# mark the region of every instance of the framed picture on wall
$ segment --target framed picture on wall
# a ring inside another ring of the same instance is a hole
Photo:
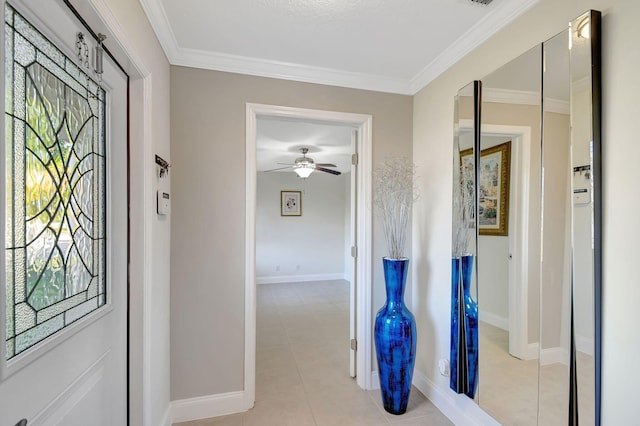
[[[301,216],[302,212],[301,203],[301,191],[281,191],[280,203],[281,205],[281,216]]]
[[[499,145],[482,150],[480,155],[478,223],[480,235],[508,236],[509,197],[510,185],[510,166],[511,140]],[[461,164],[473,164],[472,149],[460,151]]]

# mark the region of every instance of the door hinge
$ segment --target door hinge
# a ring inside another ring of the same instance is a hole
[[[358,165],[358,155],[359,154],[356,153],[352,154],[352,165]]]
[[[355,339],[351,339],[350,344],[351,350],[356,351],[357,351],[357,340]]]
[[[352,246],[351,249],[351,256],[354,258],[358,257],[357,256],[357,248],[356,246]]]

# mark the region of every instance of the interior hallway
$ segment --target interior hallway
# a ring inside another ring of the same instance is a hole
[[[180,426],[226,425],[231,426],[288,426],[383,425],[396,424],[400,425],[443,426],[453,424],[429,401],[417,389],[413,389],[408,410],[404,415],[397,416],[386,413],[382,407],[379,391],[362,391],[349,375],[349,284],[346,280],[258,285],[257,292],[256,402],[254,408],[244,413],[203,420],[179,423]]]

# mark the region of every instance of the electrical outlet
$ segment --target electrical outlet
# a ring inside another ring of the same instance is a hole
[[[450,367],[449,360],[447,359],[440,359],[438,363],[440,374],[446,377],[449,377],[450,373]]]

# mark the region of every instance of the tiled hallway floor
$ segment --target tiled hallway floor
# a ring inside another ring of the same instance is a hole
[[[257,291],[256,401],[254,408],[244,413],[177,424],[183,426],[226,425],[231,426],[304,426],[308,425],[327,426],[346,425],[350,426],[365,425],[369,426],[394,424],[401,425],[443,426],[453,424],[416,389],[412,390],[409,407],[405,415],[397,416],[386,413],[382,407],[379,391],[362,391],[348,374],[349,340],[348,316],[349,312],[349,287],[345,280],[302,283],[259,285]]]

